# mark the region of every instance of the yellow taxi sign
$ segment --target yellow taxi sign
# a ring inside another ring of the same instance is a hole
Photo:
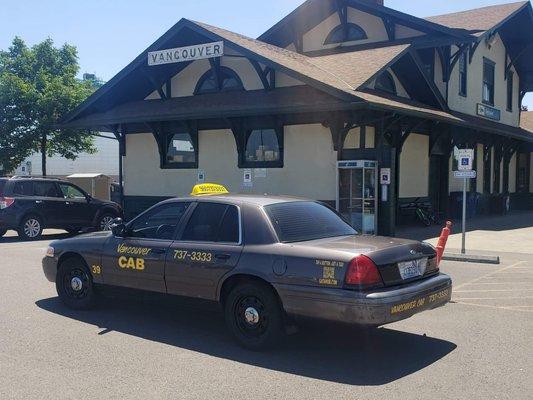
[[[212,195],[227,194],[230,192],[223,186],[218,184],[206,183],[204,184],[195,185],[192,190],[191,195],[194,196],[203,196]]]

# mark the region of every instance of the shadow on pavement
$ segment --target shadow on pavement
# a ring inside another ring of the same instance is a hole
[[[287,338],[286,342],[277,349],[261,353],[247,351],[235,344],[226,332],[222,314],[212,306],[191,307],[159,306],[148,304],[138,299],[105,299],[106,305],[95,310],[86,312],[73,311],[65,307],[57,297],[37,301],[36,305],[44,310],[99,327],[101,335],[114,331],[177,347],[272,370],[328,381],[354,385],[382,385],[411,374],[428,366],[447,355],[456,348],[455,344],[444,340],[383,328],[367,331],[358,330],[354,328],[322,324],[311,327],[307,325],[300,332]]]
[[[64,232],[66,233],[60,233],[44,234],[37,240],[28,240],[22,239],[16,235],[12,235],[8,236],[0,237],[0,243],[23,243],[41,241],[49,241],[73,237],[74,235]]]

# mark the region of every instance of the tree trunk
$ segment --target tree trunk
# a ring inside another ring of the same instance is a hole
[[[40,149],[41,153],[42,171],[42,176],[47,176],[46,165],[46,153],[47,137],[46,133],[43,133],[41,137],[41,144]]]

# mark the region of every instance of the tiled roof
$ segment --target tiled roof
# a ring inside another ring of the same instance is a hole
[[[442,25],[451,28],[461,28],[476,33],[481,34],[497,25],[529,3],[526,1],[484,7],[466,11],[434,16],[426,18],[428,21]]]

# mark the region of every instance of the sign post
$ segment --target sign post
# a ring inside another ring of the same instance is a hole
[[[467,183],[467,179],[471,179],[476,177],[476,171],[472,170],[474,154],[474,149],[462,149],[454,152],[456,158],[458,162],[458,171],[454,171],[454,177],[456,178],[463,179],[462,219],[462,238],[461,253],[466,255],[466,219]]]

